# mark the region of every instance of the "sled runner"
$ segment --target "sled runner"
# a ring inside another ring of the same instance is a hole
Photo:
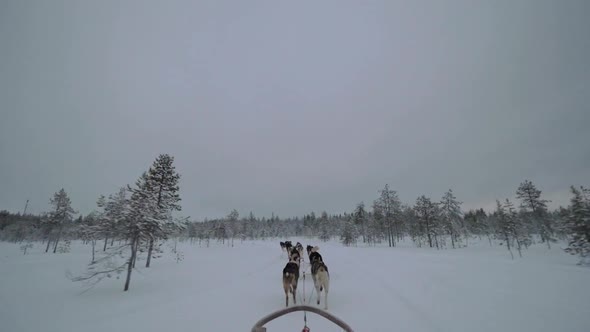
[[[262,318],[252,327],[251,332],[267,332],[266,328],[264,325],[273,320],[280,317],[293,312],[301,311],[308,312],[312,312],[321,316],[329,320],[337,325],[347,332],[353,332],[353,329],[346,323],[337,317],[325,311],[318,308],[306,305],[297,305],[291,307],[285,308],[281,310],[276,311]],[[306,323],[306,317],[305,320],[305,325],[302,332],[310,332],[310,330]]]

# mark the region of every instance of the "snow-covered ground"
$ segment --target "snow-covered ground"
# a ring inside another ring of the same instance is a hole
[[[469,248],[440,250],[404,246],[400,248],[374,247],[344,247],[337,242],[324,243],[314,239],[293,239],[304,244],[318,244],[331,275],[330,312],[343,319],[357,331],[504,331],[580,331],[590,331],[590,268],[578,266],[576,258],[565,254],[557,245],[551,250],[539,245],[523,253],[525,257],[512,259],[503,247],[491,248],[484,242]],[[181,242],[178,247],[184,254],[184,260],[178,264],[170,253],[154,261],[151,269],[140,268],[134,272],[130,292],[123,292],[123,279],[106,279],[85,293],[81,284],[66,279],[66,271],[81,272],[90,259],[90,248],[77,243],[72,246],[72,252],[65,254],[45,254],[39,243],[24,256],[16,244],[0,243],[0,330],[7,332],[54,332],[77,331],[91,332],[140,331],[176,332],[193,331],[249,331],[255,322],[263,316],[284,306],[281,273],[286,261],[277,240],[237,242],[233,248],[212,243],[208,248]],[[278,319],[266,325],[269,331],[302,331],[304,313],[298,312]],[[315,314],[307,313],[308,325],[312,331],[340,331],[336,325]],[[312,280],[307,276],[304,286],[308,297],[312,289]],[[303,282],[300,278],[299,290],[303,291]]]

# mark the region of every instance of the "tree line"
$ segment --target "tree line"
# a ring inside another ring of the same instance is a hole
[[[174,158],[166,153],[158,156],[149,169],[141,174],[133,186],[127,185],[107,197],[101,195],[97,201],[97,208],[88,215],[74,218],[77,213],[72,207],[71,200],[63,188],[54,194],[50,201],[51,210],[39,216],[27,215],[14,215],[4,211],[0,212],[0,239],[22,243],[23,251],[31,247],[33,242],[41,242],[46,246],[45,251],[60,252],[58,244],[62,243],[61,253],[69,250],[69,243],[73,240],[81,240],[92,247],[92,259],[85,273],[80,276],[72,276],[73,281],[87,281],[95,283],[106,277],[126,272],[124,291],[129,290],[132,272],[135,267],[139,251],[146,252],[146,268],[150,267],[151,259],[160,251],[161,241],[179,234],[184,229],[185,221],[176,216],[175,212],[181,211],[179,189],[180,176],[173,165]]]
[[[297,236],[314,237],[324,241],[337,239],[347,246],[362,244],[370,246],[384,244],[394,248],[404,241],[411,241],[415,246],[440,249],[466,247],[474,238],[487,239],[490,245],[504,245],[514,259],[514,251],[522,256],[523,251],[535,243],[544,243],[549,249],[556,240],[567,241],[567,252],[580,257],[583,263],[590,253],[590,189],[571,186],[571,205],[550,211],[541,191],[529,180],[520,183],[516,191],[516,203],[509,199],[497,200],[495,210],[488,213],[481,208],[463,212],[461,203],[450,189],[437,200],[421,195],[411,204],[402,203],[397,193],[386,184],[368,208],[362,201],[350,212],[332,215],[324,211],[317,216],[312,212],[301,217],[281,218],[273,214],[270,218],[257,218],[252,211],[242,218],[234,208],[226,217],[198,222],[179,217],[181,209],[179,190],[180,175],[175,169],[173,156],[162,154],[157,157],[149,169],[140,175],[133,186],[127,184],[111,195],[98,197],[95,210],[84,216],[78,216],[66,191],[60,188],[50,200],[51,210],[40,215],[23,215],[0,211],[0,240],[20,243],[24,253],[36,243],[42,243],[46,253],[68,252],[71,240],[81,240],[91,248],[92,258],[85,274],[71,278],[76,281],[98,282],[103,278],[126,273],[124,291],[129,289],[132,274],[139,254],[145,254],[145,267],[149,268],[153,259],[162,252],[162,244],[166,239],[185,240],[207,246],[213,241],[230,246],[239,241]],[[172,250],[180,260],[181,255],[174,244]]]

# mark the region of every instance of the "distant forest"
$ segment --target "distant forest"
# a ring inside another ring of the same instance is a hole
[[[402,241],[411,240],[417,247],[444,248],[466,248],[473,239],[486,239],[490,245],[504,245],[513,258],[535,243],[541,243],[549,247],[558,240],[567,242],[566,252],[579,256],[583,264],[590,253],[590,189],[583,187],[570,187],[571,195],[570,205],[550,211],[539,189],[531,181],[525,180],[516,188],[516,203],[507,199],[496,201],[496,210],[488,214],[482,209],[462,211],[460,202],[451,189],[438,198],[419,196],[413,204],[402,204],[397,193],[386,184],[369,207],[360,202],[348,212],[332,216],[322,211],[318,217],[314,212],[295,218],[258,218],[252,213],[242,217],[235,209],[224,218],[198,222],[179,217],[181,209],[180,176],[175,170],[173,156],[162,154],[156,158],[151,167],[138,178],[133,186],[127,185],[115,193],[98,197],[96,209],[87,215],[79,215],[73,208],[70,198],[64,189],[57,191],[49,200],[51,209],[40,215],[13,213],[0,210],[0,240],[20,243],[24,254],[36,243],[42,245],[45,252],[59,253],[69,251],[71,240],[81,240],[92,247],[92,259],[88,275],[77,278],[87,280],[105,274],[127,270],[126,291],[129,286],[130,276],[138,255],[144,253],[146,257],[146,267],[150,266],[152,257],[162,252],[165,240],[184,241],[207,246],[213,241],[233,246],[235,241],[275,238],[308,237],[324,241],[337,239],[347,246],[362,245],[387,245],[394,248]],[[107,260],[112,268],[93,270],[93,265]],[[108,259],[118,255],[127,257],[119,266]],[[171,251],[178,254],[174,246]]]

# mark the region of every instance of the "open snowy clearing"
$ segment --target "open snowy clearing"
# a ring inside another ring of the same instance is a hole
[[[504,247],[490,247],[484,242],[473,247],[453,250],[436,250],[423,248],[345,247],[335,242],[324,243],[314,239],[290,238],[294,242],[318,245],[330,272],[329,312],[344,320],[357,331],[552,331],[588,331],[590,324],[590,268],[575,265],[577,259],[564,253],[557,245],[551,251],[539,244],[523,253],[524,257],[512,260]],[[280,275],[287,259],[276,240],[237,242],[233,248],[214,243],[208,248],[197,244],[179,243],[177,248],[184,253],[184,260],[178,263],[170,252],[152,262],[152,268],[144,269],[145,260],[138,261],[138,269],[134,271],[129,292],[123,292],[124,277],[106,279],[85,293],[81,283],[74,283],[66,278],[66,270],[76,274],[81,272],[90,259],[90,246],[74,243],[70,254],[45,254],[39,243],[24,256],[16,244],[0,243],[0,314],[1,330],[8,332],[52,332],[75,331],[93,332],[138,331],[248,331],[259,318],[285,306]],[[282,317],[266,325],[269,331],[301,331],[303,324],[303,312]],[[339,331],[338,326],[310,312],[307,317],[311,331]],[[308,300],[314,286],[309,273],[304,283]],[[298,304],[302,301],[303,281],[301,277],[299,284]]]

